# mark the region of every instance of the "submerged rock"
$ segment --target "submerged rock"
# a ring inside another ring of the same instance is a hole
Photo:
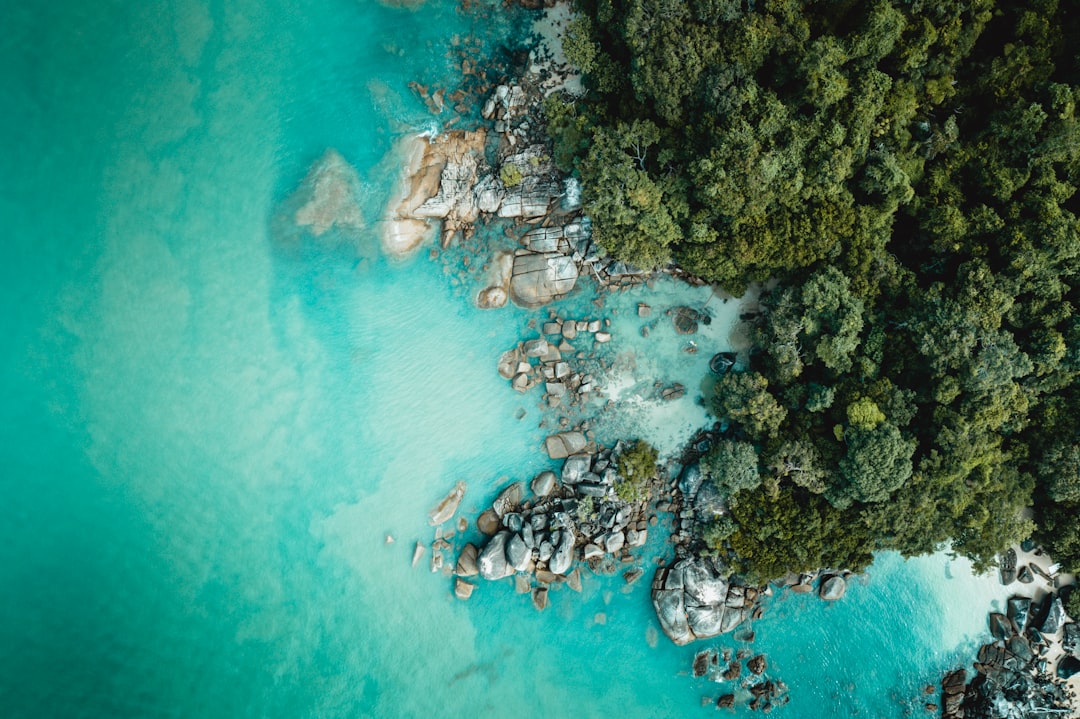
[[[476,585],[465,581],[459,578],[455,582],[455,596],[461,600],[468,600],[471,596],[476,587]]]
[[[546,447],[548,455],[553,459],[563,459],[575,454],[579,453],[585,449],[587,442],[585,435],[582,432],[572,431],[549,436],[546,440]]]
[[[466,484],[462,481],[458,481],[453,489],[434,507],[429,512],[429,525],[436,526],[445,522],[452,518],[458,508],[466,490]]]
[[[364,224],[359,204],[361,181],[355,169],[334,149],[328,149],[309,171],[299,192],[307,201],[295,212],[294,221],[299,226],[308,227],[314,236],[319,237],[332,228],[361,229]]]

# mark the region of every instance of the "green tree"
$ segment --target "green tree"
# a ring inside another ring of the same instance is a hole
[[[839,470],[844,484],[828,495],[833,504],[842,507],[849,505],[852,500],[860,502],[880,502],[888,499],[889,495],[903,485],[912,476],[912,457],[915,447],[915,442],[904,439],[896,426],[882,422],[872,429],[850,427],[843,433],[847,451],[839,463]]]
[[[632,503],[649,499],[648,483],[656,476],[658,470],[657,465],[658,454],[657,450],[644,440],[639,439],[631,446],[623,451],[617,459],[618,474],[620,479],[616,482],[615,489],[616,495],[623,501]]]
[[[777,431],[788,413],[768,391],[768,380],[759,373],[751,372],[728,372],[716,382],[714,390],[713,409],[717,416],[725,419],[742,430],[750,439],[762,439]]]
[[[700,469],[708,479],[713,482],[725,497],[732,497],[742,490],[753,489],[761,484],[761,477],[759,472],[757,451],[751,443],[722,439],[700,461]]]

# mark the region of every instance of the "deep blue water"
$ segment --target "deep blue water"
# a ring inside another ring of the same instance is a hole
[[[378,254],[377,224],[397,163],[392,144],[401,136],[440,127],[406,85],[453,83],[456,45],[475,35],[486,53],[501,52],[525,32],[528,18],[482,2],[472,14],[437,0],[410,9],[357,0],[319,2],[61,0],[8,6],[0,42],[3,152],[0,156],[0,482],[0,716],[12,717],[696,716],[720,688],[686,676],[695,647],[675,648],[656,632],[645,580],[627,590],[620,579],[587,578],[584,595],[554,591],[550,610],[540,615],[508,585],[482,586],[468,604],[452,599],[450,579],[409,565],[413,542],[432,538],[425,511],[459,478],[469,482],[464,508],[473,517],[507,476],[527,478],[544,466],[538,397],[517,395],[494,371],[498,354],[524,336],[538,312],[473,310],[470,292],[425,255],[395,263]],[[827,606],[810,597],[782,597],[757,626],[757,642],[793,693],[781,716],[899,716],[981,633],[993,585],[937,557],[908,563],[886,555],[841,603]],[[668,408],[634,398],[634,387],[659,375],[689,383],[702,369],[682,352],[640,340],[633,308],[641,296],[610,300],[622,370],[610,383],[621,403],[602,432],[630,431],[670,443],[702,416],[691,400]],[[366,228],[353,236],[316,239],[289,227],[289,198],[311,165],[331,146],[358,170]],[[660,306],[701,295],[663,285],[646,299]],[[584,287],[565,310],[583,314],[591,306]]]

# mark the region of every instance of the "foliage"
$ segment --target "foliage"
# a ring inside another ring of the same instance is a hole
[[[617,461],[618,472],[620,479],[616,482],[615,489],[616,495],[625,502],[635,502],[647,500],[649,496],[648,487],[649,481],[657,475],[658,451],[645,441],[639,439],[630,447],[621,453]]]
[[[890,547],[910,556],[950,545],[985,569],[1000,550],[1033,531],[1021,509],[1032,506],[1039,539],[1063,565],[1080,569],[1080,440],[1076,419],[1080,414],[1080,194],[1080,85],[1074,37],[1080,37],[1080,0],[815,1],[811,0],[578,0],[582,18],[571,30],[572,54],[586,71],[587,97],[548,102],[558,165],[579,173],[598,243],[617,258],[646,268],[672,262],[737,294],[752,281],[778,280],[761,294],[762,314],[751,326],[755,347],[746,369],[717,380],[711,409],[727,426],[708,465],[714,481],[738,499],[731,516],[739,528],[721,543],[743,572],[764,577],[821,564],[856,566],[873,551]]]
[[[523,181],[523,174],[520,169],[514,163],[506,162],[500,168],[499,173],[500,179],[505,187],[510,188],[517,186]]]
[[[758,456],[755,447],[751,443],[722,439],[700,460],[700,469],[707,478],[714,483],[725,497],[732,497],[742,490],[755,488],[762,482],[758,469]]]

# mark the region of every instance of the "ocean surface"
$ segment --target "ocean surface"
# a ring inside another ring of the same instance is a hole
[[[0,715],[8,719],[162,717],[695,717],[715,712],[701,703],[732,688],[688,676],[692,656],[700,647],[740,647],[732,638],[677,649],[660,634],[647,595],[653,555],[664,552],[659,531],[650,538],[643,581],[585,575],[583,594],[553,590],[549,610],[539,614],[508,582],[481,585],[468,603],[453,599],[451,578],[410,563],[414,542],[434,538],[425,513],[459,478],[469,483],[462,512],[473,520],[507,478],[527,479],[551,463],[541,451],[545,417],[538,394],[518,394],[495,372],[498,355],[533,332],[547,311],[473,309],[474,281],[457,277],[463,250],[390,262],[378,251],[378,220],[397,170],[396,139],[449,124],[454,110],[433,117],[406,85],[454,86],[463,47],[476,59],[518,50],[533,16],[479,0],[466,13],[453,1],[393,4],[348,0],[299,3],[276,0],[57,0],[51,3],[6,3],[0,45],[0,221]],[[791,703],[773,714],[791,717],[927,717],[920,692],[986,638],[986,611],[1005,596],[992,577],[972,577],[966,563],[940,555],[907,562],[886,554],[835,604],[789,594],[771,601],[751,649],[769,656],[769,674],[790,687]],[[606,386],[612,402],[595,424],[600,440],[643,435],[669,452],[709,419],[696,399],[709,355],[726,347],[739,303],[668,283],[611,298],[598,310],[587,282],[558,311],[613,319]],[[290,199],[311,165],[331,147],[356,168],[363,228],[315,236],[292,222]],[[643,339],[635,305],[644,300],[661,311],[680,302],[708,308],[715,317],[696,354],[662,321]],[[655,400],[654,381],[686,383],[688,397],[672,404]]]

